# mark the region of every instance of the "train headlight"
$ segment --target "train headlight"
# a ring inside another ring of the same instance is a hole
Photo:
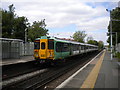
[[[36,57],[38,57],[38,54],[36,54]]]
[[[35,53],[35,57],[38,57],[39,56],[38,53]]]
[[[49,57],[52,57],[52,54],[50,54]]]

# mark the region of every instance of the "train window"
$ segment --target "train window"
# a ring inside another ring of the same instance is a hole
[[[40,42],[34,42],[34,49],[40,49]]]
[[[83,50],[83,46],[81,44],[81,50]]]
[[[77,45],[77,50],[79,50],[79,45]]]
[[[62,51],[65,52],[69,51],[69,44],[67,43],[63,43]]]
[[[45,49],[45,42],[42,42],[41,45],[41,49]]]
[[[69,45],[70,44],[66,43],[57,42],[56,45],[56,52],[65,52],[69,51]]]
[[[56,52],[62,52],[62,43],[58,42],[56,44]]]
[[[73,51],[75,51],[79,50],[79,45],[75,44],[73,44]]]
[[[51,38],[51,40],[48,40],[48,49],[54,49],[54,42]]]

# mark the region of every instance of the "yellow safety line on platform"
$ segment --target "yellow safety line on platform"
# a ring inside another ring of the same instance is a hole
[[[82,88],[92,88],[90,89],[94,88],[94,86],[96,82],[100,68],[104,57],[106,51],[104,51],[104,52],[98,61],[95,66],[90,73],[86,79],[83,83],[81,87]]]

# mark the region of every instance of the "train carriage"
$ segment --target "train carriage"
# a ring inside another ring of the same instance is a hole
[[[37,38],[34,43],[34,56],[36,60],[42,63],[43,62],[51,62],[57,60],[62,60],[67,57],[79,54],[86,53],[88,52],[97,50],[97,46],[88,44],[81,43],[73,41],[67,40],[63,40],[58,38],[45,36],[40,37],[42,38]]]

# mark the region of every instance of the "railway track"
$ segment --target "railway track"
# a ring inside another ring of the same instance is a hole
[[[61,65],[60,65],[53,67],[52,67],[48,69],[41,69],[41,71],[39,70],[29,73],[27,73],[27,74],[16,77],[10,79],[4,80],[2,84],[3,84],[2,87],[3,85],[3,89],[13,89],[13,88],[17,90],[18,89],[33,89],[44,88],[45,85],[50,82],[63,75],[71,70],[76,67],[76,66],[81,64],[81,67],[86,64],[90,59],[91,61],[91,58],[95,56],[98,53],[92,53],[88,55],[87,53],[84,58],[84,54],[83,56],[78,56],[71,58],[73,59],[69,58],[68,59],[72,62],[67,62]],[[76,61],[77,59],[77,63]],[[80,58],[82,59],[79,59]],[[10,82],[11,81],[13,82]]]
[[[42,69],[47,68],[49,67],[43,66],[37,66],[35,65],[35,61],[29,61],[31,62],[22,63],[14,64],[6,65],[2,66],[2,79],[3,81],[14,77],[29,73],[30,72],[31,72]]]

